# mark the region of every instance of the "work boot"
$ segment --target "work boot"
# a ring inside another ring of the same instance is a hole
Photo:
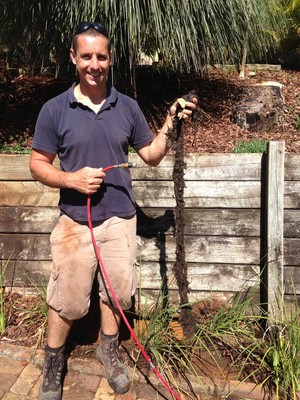
[[[118,349],[118,335],[112,338],[108,338],[101,332],[101,338],[100,343],[97,349],[96,354],[97,359],[103,364],[109,384],[116,393],[121,394],[126,393],[129,389],[130,383],[127,368],[124,363],[119,354]]]
[[[64,347],[61,348],[58,353],[51,352],[46,345],[43,372],[43,380],[42,384],[39,389],[38,400],[61,400],[62,396],[62,392],[63,380],[66,367],[65,360]]]

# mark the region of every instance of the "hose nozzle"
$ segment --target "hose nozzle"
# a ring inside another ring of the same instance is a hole
[[[132,162],[130,163],[122,163],[117,165],[116,167],[119,168],[133,168],[137,166],[136,163]]]
[[[119,168],[132,168],[137,166],[136,163],[120,163],[122,164],[117,164],[109,166],[105,168],[104,167],[102,171],[105,172],[112,169]]]

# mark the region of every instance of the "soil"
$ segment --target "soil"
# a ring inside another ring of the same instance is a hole
[[[4,313],[6,321],[6,329],[0,336],[0,341],[28,347],[34,349],[39,349],[45,346],[47,339],[47,307],[43,293],[27,294],[11,291],[6,288],[4,292],[3,305],[4,303]],[[83,318],[74,322],[66,347],[68,352],[73,355],[80,357],[95,358],[95,351],[98,345],[99,340],[100,320],[100,312],[98,302],[98,292],[95,284],[92,295],[89,313]],[[213,297],[209,300],[200,300],[191,307],[189,315],[191,322],[194,326],[200,325],[213,318],[216,314],[224,305],[219,299]],[[121,350],[128,363],[133,365],[133,359],[137,357],[138,349],[126,325],[122,322],[120,332],[120,341],[122,344]],[[145,321],[140,320],[133,310],[126,313],[127,320],[138,336],[137,326],[144,326],[139,332],[144,331]],[[173,320],[172,327],[175,337],[181,340],[185,335],[184,329],[179,318]],[[139,369],[146,373],[150,367],[143,357],[139,357]]]
[[[44,347],[47,339],[45,305],[43,296],[37,295],[27,295],[5,292],[4,301],[4,313],[7,319],[7,328],[0,338],[2,342],[29,347],[34,351]],[[220,352],[212,352],[211,343],[207,343],[209,350],[193,350],[193,354],[188,354],[193,360],[193,368],[198,372],[199,376],[205,376],[220,379],[221,373],[228,380],[236,381],[249,375],[251,371],[245,369],[245,375],[241,375],[241,369],[244,361],[240,353],[238,337],[236,340],[236,349],[230,345],[225,347],[221,342]],[[74,323],[66,345],[67,353],[74,357],[95,359],[96,350],[99,343],[99,316],[98,297],[97,292],[93,291],[91,307],[87,316]],[[147,379],[152,370],[148,361],[141,355],[138,347],[132,338],[127,327],[123,324],[120,331],[120,337],[121,341],[120,352],[122,358],[130,368],[136,369]],[[196,326],[209,326],[210,321],[215,321],[215,316],[224,306],[219,299],[213,297],[208,300],[201,300],[194,304],[189,313],[192,323]],[[166,352],[166,357],[172,356],[172,347],[175,353],[183,346],[181,341],[185,334],[180,321],[175,319],[170,325],[174,335],[172,345]],[[127,313],[128,321],[139,338],[144,331],[147,321],[135,319],[135,315]],[[188,376],[180,363],[178,378],[188,382]],[[176,365],[178,355],[165,363],[172,365]],[[146,346],[144,350],[151,357],[150,349]],[[253,369],[259,368],[253,358]],[[227,398],[233,400],[239,398],[233,395]],[[233,361],[240,360],[241,368]],[[215,399],[222,398],[217,395],[208,398]],[[167,337],[161,336],[161,340],[169,338],[170,332]],[[252,382],[257,383],[255,375]],[[261,332],[257,326],[257,335]]]
[[[300,152],[300,120],[300,72],[288,70],[270,71],[260,70],[253,76],[246,75],[245,80],[240,80],[237,72],[222,74],[213,68],[206,77],[202,77],[191,75],[175,75],[153,71],[146,68],[140,68],[137,74],[137,99],[153,132],[156,133],[160,127],[170,104],[178,97],[194,89],[199,97],[199,104],[201,112],[192,124],[185,124],[184,145],[184,151],[195,153],[231,153],[238,142],[259,139],[278,141],[284,139],[287,152]],[[57,78],[45,76],[25,77],[27,76],[11,77],[6,70],[0,69],[0,152],[3,152],[3,146],[15,146],[15,148],[30,149],[35,122],[39,111],[44,102],[68,88],[73,81],[73,77],[69,76]],[[269,81],[278,82],[284,85],[282,91],[285,105],[283,117],[279,124],[275,124],[263,131],[248,131],[237,126],[233,121],[233,113],[240,99],[244,87]]]

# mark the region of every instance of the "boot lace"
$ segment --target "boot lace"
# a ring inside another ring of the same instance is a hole
[[[45,387],[58,387],[61,385],[62,375],[64,368],[64,363],[63,356],[59,354],[58,355],[54,354],[49,354],[47,360],[46,359],[45,372],[45,377],[44,381]]]
[[[123,364],[118,351],[117,340],[117,339],[110,341],[109,345],[105,348],[105,353],[108,355],[111,362],[111,368],[114,369],[118,368],[122,368]]]

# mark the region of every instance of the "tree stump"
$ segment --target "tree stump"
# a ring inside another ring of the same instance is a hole
[[[281,91],[282,84],[275,82],[268,82],[258,85],[245,87],[243,90],[241,99],[233,113],[233,121],[241,128],[251,131],[255,131],[270,130],[274,124],[278,124],[279,123],[284,111],[284,103]]]

